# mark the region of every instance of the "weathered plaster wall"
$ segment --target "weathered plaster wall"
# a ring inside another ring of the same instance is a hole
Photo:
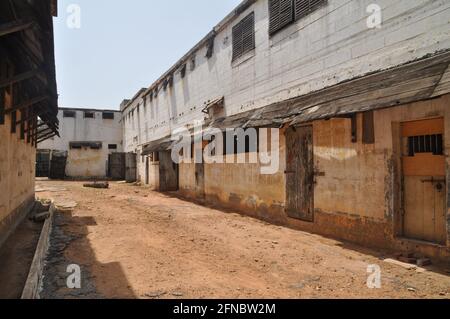
[[[4,125],[0,125],[0,246],[8,233],[14,229],[18,221],[28,213],[34,201],[35,165],[35,148],[28,144],[27,145],[26,140],[20,140],[20,134],[10,134],[10,116],[6,116]]]
[[[89,148],[77,149],[72,149],[68,151],[68,155],[66,167],[66,176],[75,178],[77,177],[84,178],[88,178],[103,177],[107,176],[107,171],[108,165],[107,165],[109,150],[105,146],[100,150],[94,150]]]
[[[181,193],[185,196],[191,198],[195,198],[197,194],[196,193],[196,185],[195,168],[195,164],[191,163],[181,163],[179,166],[179,188]]]

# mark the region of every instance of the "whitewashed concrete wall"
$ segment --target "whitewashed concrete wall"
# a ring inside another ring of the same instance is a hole
[[[215,42],[214,55],[209,59],[205,58],[206,46],[196,52],[196,68],[192,71],[188,62],[186,77],[182,79],[179,72],[175,73],[173,87],[160,91],[158,97],[151,102],[147,100],[145,109],[141,94],[124,112],[125,119],[124,139],[126,143],[125,151],[135,151],[138,146],[171,134],[171,129],[205,117],[201,112],[205,102],[224,96],[226,114],[231,115],[267,105],[318,90],[361,75],[399,65],[450,47],[450,0],[329,0],[327,5],[271,37],[268,34],[268,0],[259,0],[217,35]],[[256,34],[256,50],[245,58],[232,63],[232,27],[250,12],[255,12]],[[369,15],[366,8],[373,3],[381,5],[383,22],[381,29],[369,29],[366,22]]]
[[[58,112],[59,125],[61,138],[56,137],[39,144],[38,148],[62,151],[68,151],[69,153],[66,171],[66,175],[70,177],[105,177],[107,173],[107,167],[108,155],[113,152],[123,152],[122,133],[122,114],[118,111],[103,110],[73,109],[63,108]],[[69,146],[70,142],[102,142],[102,148],[98,150],[85,149],[79,150],[70,150]],[[114,120],[103,119],[102,112],[114,112]],[[63,111],[76,111],[75,118],[63,117]],[[94,112],[94,118],[84,118],[84,111]],[[117,144],[117,150],[108,150],[108,144]]]

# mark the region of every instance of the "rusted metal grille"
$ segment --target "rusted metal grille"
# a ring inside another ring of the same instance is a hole
[[[269,34],[272,35],[280,30],[294,21],[294,11],[293,0],[269,0]]]
[[[244,55],[246,53],[252,51],[255,47],[255,20],[254,13],[252,13],[247,16],[235,26],[233,28],[233,61]]]
[[[114,120],[115,116],[116,115],[112,112],[103,112],[102,114],[102,118],[105,119],[110,120]]]
[[[435,155],[443,155],[443,134],[435,134],[433,135],[427,135],[408,137],[408,152],[410,157],[414,157],[416,153],[432,153]]]
[[[75,118],[76,116],[76,112],[74,111],[63,111],[63,117],[66,118]]]
[[[302,18],[308,15],[322,6],[326,4],[327,4],[327,0],[295,0],[295,20],[301,19]]]

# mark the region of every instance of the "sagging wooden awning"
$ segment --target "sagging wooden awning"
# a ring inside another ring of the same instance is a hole
[[[214,120],[209,126],[223,130],[228,128],[271,127],[281,127],[286,124],[296,125],[317,120],[334,118],[367,111],[393,107],[403,104],[424,100],[442,95],[450,92],[450,52],[446,51],[396,67],[386,70],[370,74],[292,99],[277,103],[261,108]]]
[[[9,71],[0,76],[0,125],[5,124],[5,117],[9,116],[12,134],[16,132],[16,126],[20,125],[19,130],[21,139],[27,138],[27,142],[31,142],[35,145],[39,142],[52,137],[58,135],[58,97],[55,73],[54,42],[52,14],[56,14],[57,1],[37,1],[17,0],[0,2],[0,65]],[[8,91],[8,100],[4,97]]]
[[[143,146],[142,155],[148,155],[154,152],[166,151],[170,150],[175,142],[171,137],[172,136],[168,136],[157,140],[153,141]]]

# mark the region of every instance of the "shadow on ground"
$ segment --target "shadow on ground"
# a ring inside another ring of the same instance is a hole
[[[44,283],[41,298],[46,299],[101,299],[106,298],[98,291],[105,291],[105,285],[116,287],[120,294],[109,296],[107,298],[122,298],[131,299],[136,297],[127,279],[120,263],[110,263],[104,264],[98,261],[87,237],[89,233],[88,226],[96,226],[97,224],[94,218],[90,217],[75,217],[70,213],[65,213],[57,212],[54,217],[54,222],[50,240],[50,246],[44,271]],[[69,289],[67,281],[73,279],[72,273],[67,270],[70,265],[78,265],[81,270],[81,289]],[[84,260],[80,261],[71,260],[66,253],[66,248],[75,243],[83,252]],[[98,267],[111,275],[111,282],[103,282],[95,280],[90,270],[93,267]]]

